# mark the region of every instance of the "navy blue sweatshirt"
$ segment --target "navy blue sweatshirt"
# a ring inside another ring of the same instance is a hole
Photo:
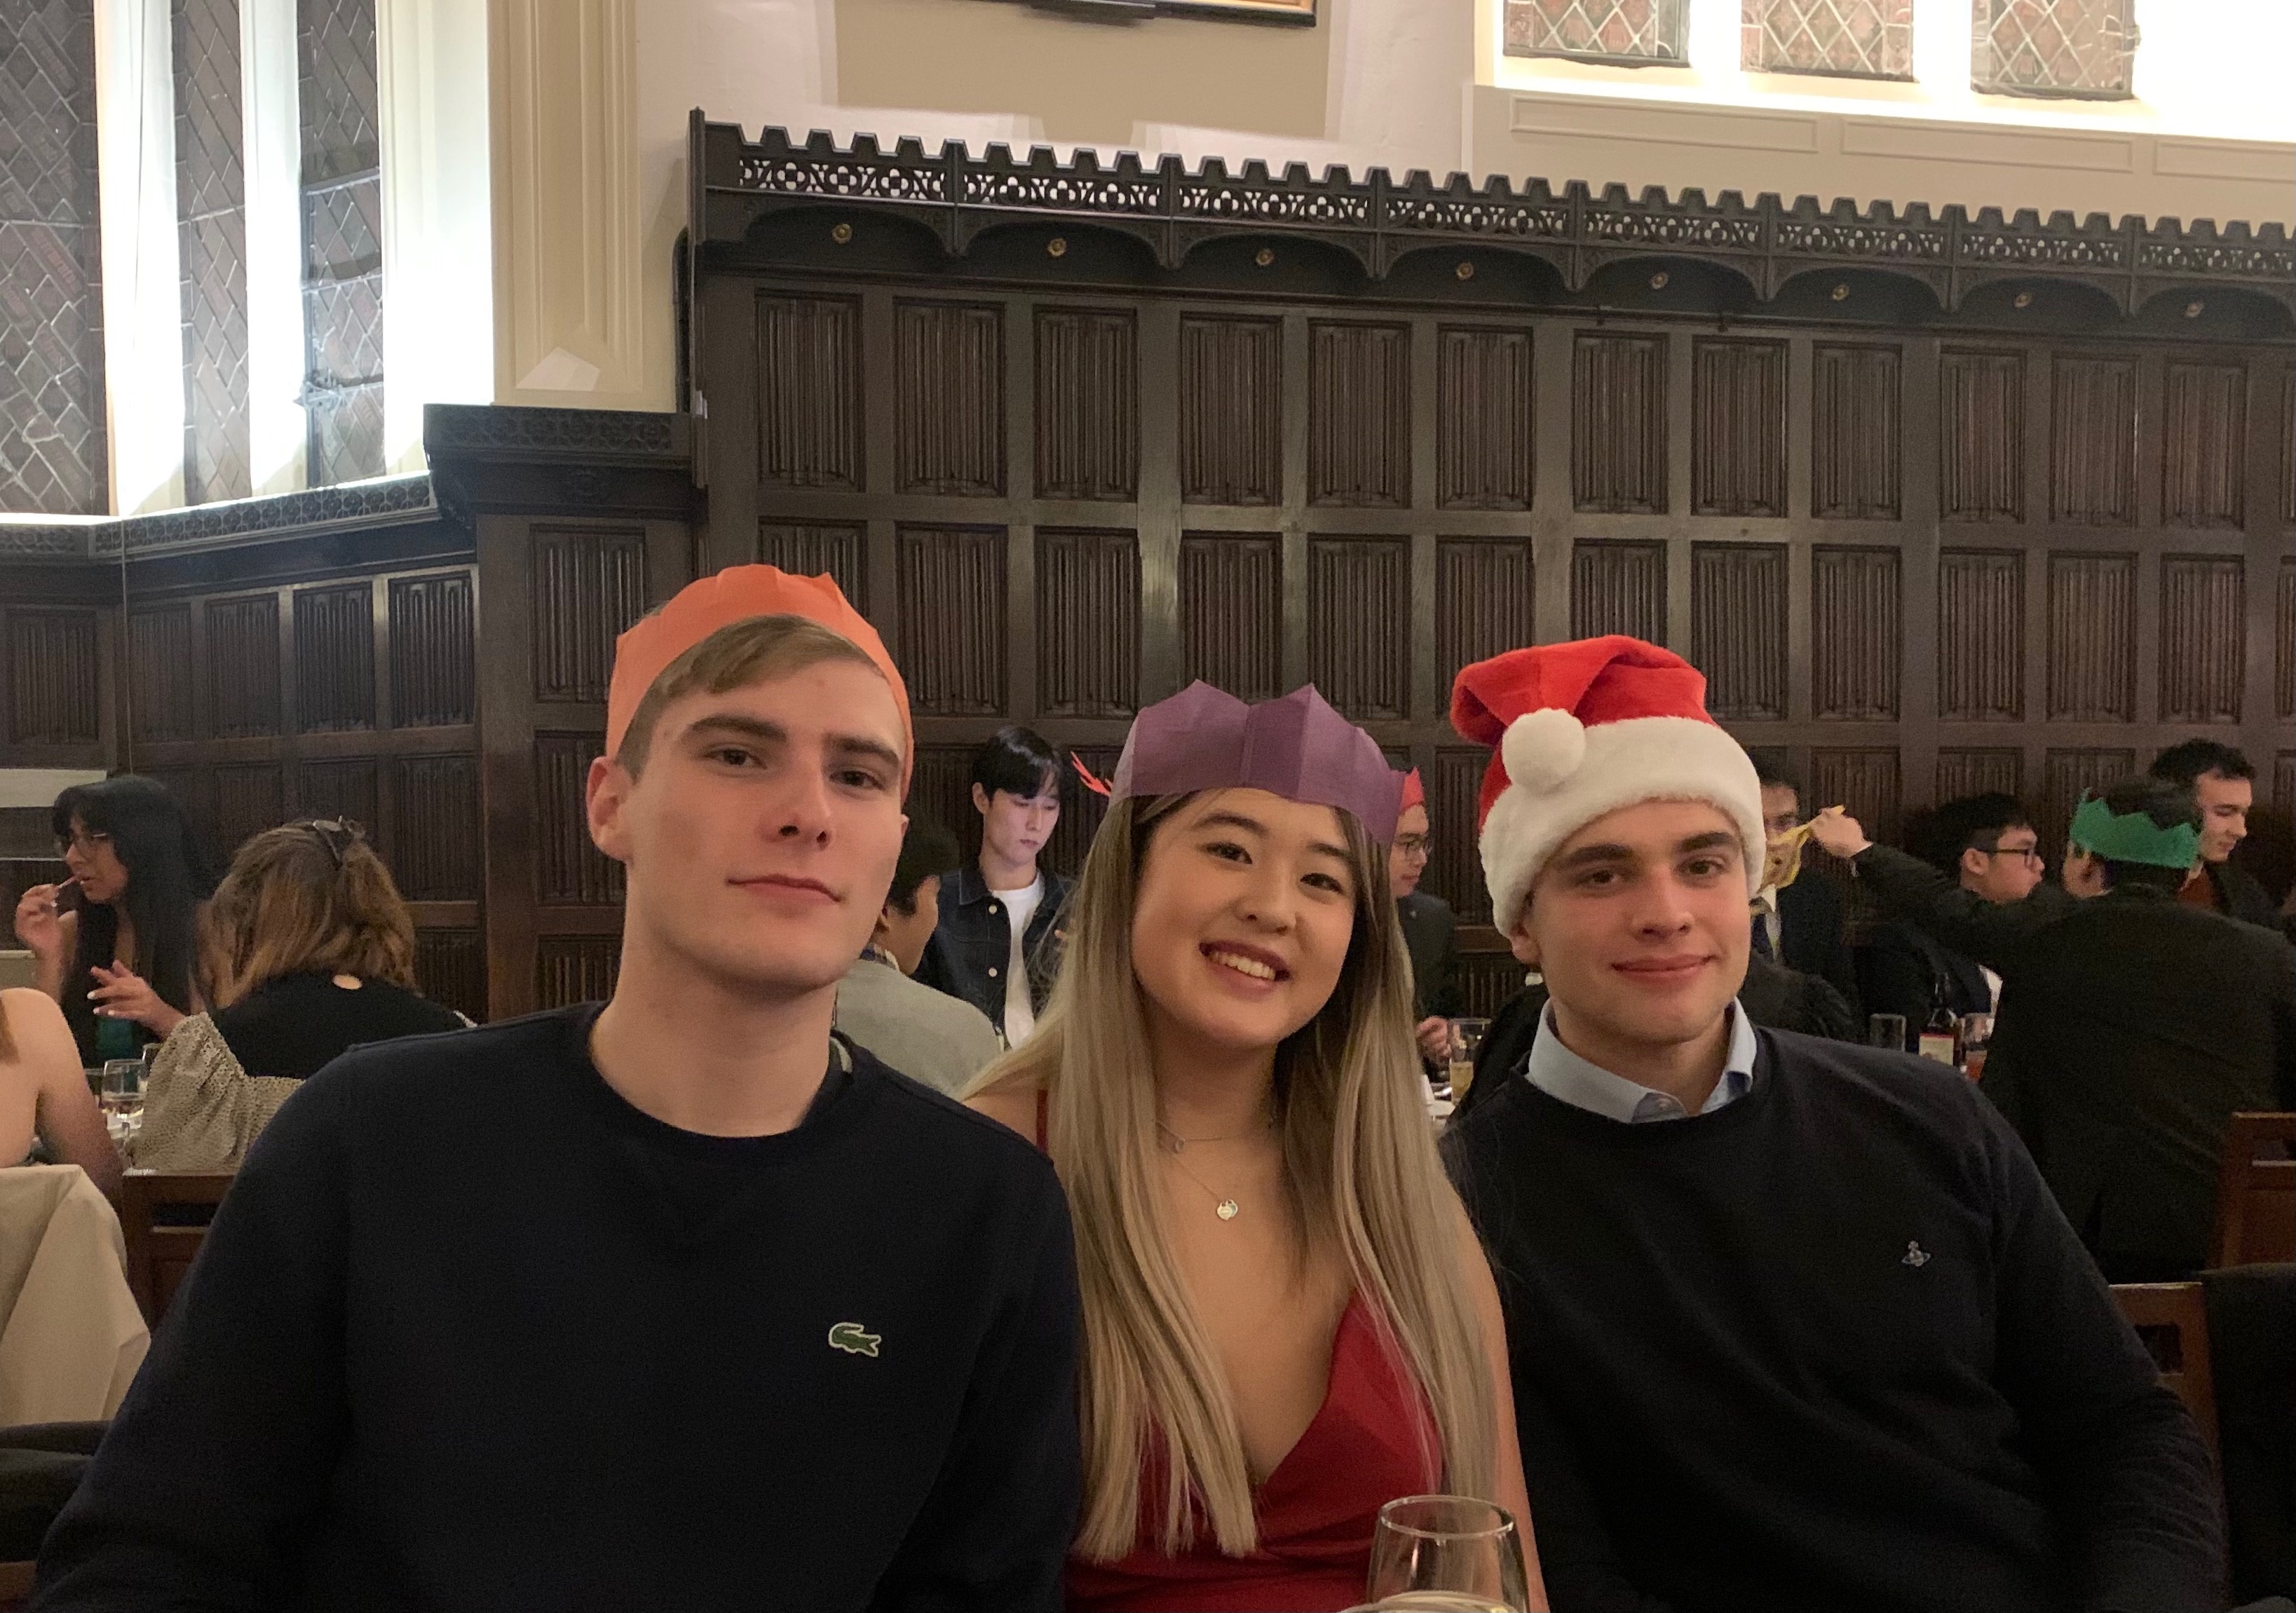
[[[2221,1529],[2210,1459],[2008,1126],[1959,1075],[1907,1055],[1762,1029],[1752,1091],[1708,1116],[1629,1126],[1562,1103],[1515,1073],[1446,1137],[1446,1156],[1489,1253],[1503,1299],[1534,1532],[1556,1613],[2203,1613],[2220,1606]]]
[[[654,1121],[612,1092],[586,1057],[594,1006],[351,1052],[303,1085],[257,1141],[88,1478],[45,1543],[37,1606],[45,1609],[1055,1609],[1080,1486],[1074,1378],[1079,1322],[1070,1226],[1051,1165],[1027,1141],[854,1052],[797,1129],[767,1138],[707,1138]]]

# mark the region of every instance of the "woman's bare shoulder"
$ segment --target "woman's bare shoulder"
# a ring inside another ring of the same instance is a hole
[[[1000,1122],[1034,1142],[1037,1134],[1038,1096],[1042,1089],[1035,1079],[1018,1076],[996,1082],[964,1098],[969,1107]]]
[[[70,1034],[61,1007],[51,995],[35,987],[0,987],[0,1018],[4,1018],[11,1033],[19,1037],[54,1029],[69,1039]]]

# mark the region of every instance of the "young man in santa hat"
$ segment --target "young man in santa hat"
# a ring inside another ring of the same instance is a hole
[[[914,749],[903,682],[875,634],[829,581],[742,566],[696,583],[621,636],[586,802],[591,838],[628,872],[620,969],[611,999],[455,1034],[357,1049],[303,1085],[255,1144],[101,1453],[45,1543],[37,1602],[43,1609],[899,1609],[1056,1610],[1080,1486],[1075,1384],[1078,1301],[1065,1201],[1049,1162],[1022,1138],[895,1073],[831,1032],[839,982],[872,935],[898,857]]]
[[[1759,782],[1746,753],[1704,713],[1702,675],[1666,650],[1620,636],[1516,651],[1460,673],[1452,718],[1463,735],[1497,747],[1481,791],[1481,850],[1497,924],[1550,989],[1548,1011],[1525,1062],[1446,1137],[1446,1156],[1489,1252],[1505,1306],[1522,1447],[1543,1569],[1556,1609],[1724,1613],[2134,1610],[2202,1613],[2218,1605],[2222,1537],[2209,1456],[2010,1130],[1959,1075],[1909,1056],[1752,1028],[1735,1003],[1765,844]]]

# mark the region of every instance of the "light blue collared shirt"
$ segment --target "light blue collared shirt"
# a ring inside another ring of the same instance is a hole
[[[1682,1119],[1690,1115],[1682,1103],[1670,1095],[1626,1079],[1587,1060],[1565,1046],[1555,1031],[1551,1005],[1544,1013],[1525,1069],[1526,1077],[1542,1091],[1569,1104],[1621,1123],[1643,1123]],[[1758,1045],[1752,1027],[1741,1005],[1731,1003],[1731,1032],[1724,1074],[1700,1112],[1710,1115],[1751,1090]]]

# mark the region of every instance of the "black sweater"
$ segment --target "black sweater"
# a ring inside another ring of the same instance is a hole
[[[45,1609],[1055,1609],[1078,1495],[1076,1275],[1065,1202],[1049,1163],[1021,1137],[888,1070],[859,1050],[795,1131],[734,1140],[679,1132],[627,1104],[586,1056],[594,1007],[356,1051],[305,1084],[257,1142],[88,1477],[46,1542],[37,1606]]]
[[[1762,1030],[1752,1092],[1706,1118],[1628,1126],[1562,1103],[1516,1075],[1445,1139],[1449,1164],[1488,1248],[1505,1304],[1524,1462],[1542,1568],[1557,1613],[2199,1613],[2217,1607],[2222,1543],[2210,1457],[2007,1127],[1958,1076],[1911,1056]]]

